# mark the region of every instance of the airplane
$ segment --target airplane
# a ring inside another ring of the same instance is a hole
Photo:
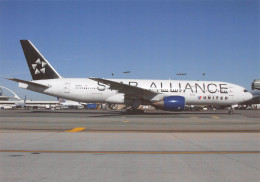
[[[233,109],[235,105],[249,100],[253,97],[251,93],[247,91],[244,87],[230,83],[218,81],[201,81],[167,80],[155,80],[133,79],[108,79],[92,77],[86,78],[63,78],[52,66],[29,40],[20,40],[21,45],[33,80],[32,81],[28,81],[15,78],[6,78],[19,83],[19,87],[48,95],[62,98],[79,102],[92,103],[125,104],[128,106],[127,112],[135,113],[144,112],[137,109],[142,105],[151,105],[158,109],[168,111],[179,111],[184,110],[185,105],[227,105],[231,106],[229,112],[230,114],[234,113]]]
[[[57,98],[58,101],[62,109],[63,108],[72,109],[70,108],[75,109],[73,108],[78,109],[82,109],[85,107],[83,106],[87,104],[86,103],[82,104],[81,103],[69,100],[66,100],[62,98]]]

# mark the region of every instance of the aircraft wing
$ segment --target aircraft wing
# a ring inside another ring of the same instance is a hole
[[[137,97],[142,99],[146,99],[150,97],[153,97],[159,94],[159,93],[153,91],[138,87],[117,82],[110,80],[99,78],[89,78],[89,79],[102,83],[106,85],[109,85],[111,90],[116,90],[120,93],[124,93],[126,96],[127,97],[132,97],[130,98]]]
[[[14,81],[19,83],[23,83],[27,84],[31,86],[34,86],[46,89],[47,88],[48,88],[50,87],[42,84],[37,83],[24,80],[13,78],[6,78],[6,79]]]

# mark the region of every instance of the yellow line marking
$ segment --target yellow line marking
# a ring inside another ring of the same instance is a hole
[[[96,133],[192,133],[196,134],[207,133],[230,133],[234,134],[239,133],[247,133],[252,134],[250,133],[255,133],[259,134],[260,132],[260,130],[198,130],[200,131],[196,130],[94,130],[88,129],[90,130],[86,130],[83,132]],[[63,130],[51,130],[45,129],[47,130],[30,130],[12,131],[1,131],[0,129],[0,133],[34,133],[53,132],[63,132],[65,131]],[[64,132],[72,132],[71,131],[71,130],[67,131]],[[130,122],[129,120],[128,122]]]
[[[26,150],[0,150],[0,152],[19,153],[69,153],[85,153],[87,154],[92,153],[96,153],[117,154],[260,154],[260,151],[44,151]]]
[[[212,118],[219,119],[221,117],[213,116],[212,117]]]
[[[75,128],[71,130],[65,131],[68,132],[79,132],[85,129],[86,128],[80,127],[76,127],[78,128]]]
[[[120,121],[125,123],[130,121],[127,120],[122,120],[124,121]]]

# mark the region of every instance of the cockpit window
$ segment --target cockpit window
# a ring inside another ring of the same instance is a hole
[[[245,88],[244,91],[244,92],[248,92]]]

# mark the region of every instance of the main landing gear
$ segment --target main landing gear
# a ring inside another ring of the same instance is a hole
[[[141,104],[141,100],[134,100],[132,103],[132,104],[127,105],[126,108],[126,114],[144,114],[144,110],[140,109],[139,108]]]

